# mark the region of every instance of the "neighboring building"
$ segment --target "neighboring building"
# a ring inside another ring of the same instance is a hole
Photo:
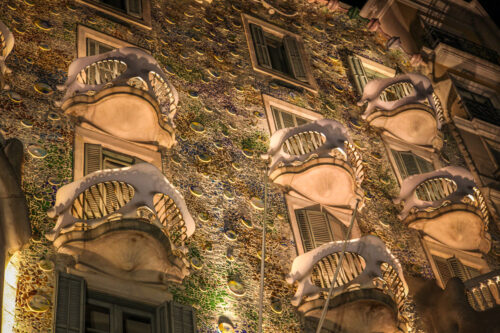
[[[23,0],[0,4],[0,167],[0,248],[2,304],[2,332],[128,333],[257,332],[259,302],[263,302],[263,332],[314,332],[329,290],[333,293],[322,332],[425,332],[425,316],[419,310],[417,281],[436,279],[443,289],[453,276],[465,282],[466,296],[461,304],[475,321],[498,309],[500,284],[498,231],[499,169],[498,59],[493,51],[451,38],[443,17],[406,3],[369,1],[360,13],[378,23],[358,16],[359,10],[336,1],[128,0]],[[477,24],[477,38],[491,48],[499,45],[489,34],[497,29],[474,1],[463,6],[486,18]],[[418,17],[421,10],[430,44],[424,46],[405,19]],[[266,217],[267,234],[263,299],[259,296],[262,228]],[[430,63],[420,64],[418,54]]]

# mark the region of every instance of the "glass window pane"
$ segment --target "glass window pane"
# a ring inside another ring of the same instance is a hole
[[[143,317],[135,315],[124,313],[123,316],[123,321],[124,333],[151,333],[152,327],[150,318]]]
[[[110,332],[110,312],[108,308],[98,306],[89,304],[87,304],[86,319],[86,329],[95,329],[91,331],[95,333],[95,330],[99,330],[101,332]]]

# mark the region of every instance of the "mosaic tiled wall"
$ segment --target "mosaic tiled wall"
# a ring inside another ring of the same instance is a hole
[[[0,18],[14,34],[16,40],[14,49],[7,62],[13,72],[6,78],[12,89],[0,95],[0,130],[5,137],[17,137],[25,143],[27,155],[23,176],[23,185],[29,205],[34,237],[22,254],[17,300],[17,332],[51,332],[52,309],[36,313],[28,304],[29,297],[39,292],[53,300],[54,273],[49,261],[56,261],[56,269],[63,269],[65,263],[55,259],[53,247],[43,236],[55,223],[46,216],[46,210],[54,204],[56,189],[72,180],[73,124],[53,103],[62,97],[55,86],[64,82],[68,66],[76,56],[76,26],[82,24],[149,50],[161,65],[180,94],[179,112],[175,120],[178,145],[163,154],[163,171],[184,196],[193,216],[197,218],[197,229],[189,243],[192,272],[182,285],[169,288],[177,301],[197,308],[199,332],[216,332],[218,316],[227,315],[233,319],[239,332],[256,332],[259,279],[259,262],[264,181],[264,163],[258,156],[266,150],[269,134],[261,94],[266,94],[314,111],[344,123],[356,145],[361,150],[367,176],[363,184],[367,199],[366,206],[359,218],[360,231],[379,236],[398,259],[407,273],[433,277],[415,232],[408,230],[397,219],[397,209],[390,200],[397,195],[398,186],[378,133],[360,119],[361,108],[356,105],[357,98],[347,66],[347,55],[353,52],[402,71],[412,71],[406,56],[399,51],[385,49],[386,38],[366,30],[366,22],[304,1],[289,2],[288,7],[299,12],[297,16],[290,18],[277,14],[271,15],[259,2],[220,0],[202,4],[187,0],[152,0],[153,27],[151,31],[114,22],[90,8],[72,1],[52,0],[5,0],[0,5]],[[302,35],[315,77],[320,88],[318,94],[288,88],[252,70],[247,43],[241,21],[242,11]],[[299,332],[300,321],[289,301],[295,288],[285,283],[285,277],[296,253],[282,193],[271,184],[265,298],[265,332]],[[232,276],[239,276],[245,288],[245,295],[237,297],[228,290],[227,283]],[[445,151],[455,165],[462,165],[453,141],[445,130]],[[414,316],[409,303],[408,317]]]

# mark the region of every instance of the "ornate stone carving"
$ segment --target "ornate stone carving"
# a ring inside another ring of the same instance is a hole
[[[157,168],[149,164],[143,163],[120,169],[110,169],[94,172],[79,180],[60,188],[57,193],[55,206],[48,211],[49,217],[57,218],[56,227],[45,236],[54,242],[58,252],[72,255],[77,263],[77,269],[100,272],[114,276],[146,283],[164,283],[168,281],[180,282],[188,273],[189,264],[186,259],[187,249],[184,241],[192,235],[195,229],[195,224],[180,193],[174,188]]]
[[[379,331],[388,332],[400,325],[396,319],[398,315],[398,310],[402,307],[408,291],[401,267],[397,260],[388,250],[379,238],[370,235],[357,239],[349,240],[346,249],[346,255],[337,279],[327,316],[327,320],[345,329],[353,329],[360,326],[369,327],[378,327]],[[338,264],[343,245],[343,241],[328,243],[295,258],[290,273],[287,278],[289,284],[298,283],[297,291],[292,299],[292,304],[299,307],[299,311],[308,316],[319,318],[324,301],[324,297],[332,284],[333,272]],[[401,322],[406,321],[400,317]],[[346,316],[347,312],[352,315]]]
[[[436,106],[432,85],[428,78],[420,74],[411,73],[388,78],[372,80],[365,85],[359,105],[368,104],[362,117],[369,122],[371,126],[382,128],[390,135],[394,136],[406,142],[419,145],[430,146],[440,149],[442,145],[442,140],[439,132],[443,117],[441,108]],[[387,98],[389,90],[398,98],[392,101]]]
[[[491,238],[487,231],[487,227],[489,220],[488,212],[482,195],[476,186],[469,171],[460,167],[449,166],[432,172],[411,176],[405,179],[402,184],[400,194],[393,202],[402,203],[403,207],[399,217],[412,228],[419,230],[444,244],[456,249],[467,250],[478,250],[487,253],[491,246]]]
[[[14,43],[14,38],[12,33],[3,22],[0,21],[0,90],[10,88],[5,83],[4,79],[4,75],[12,71],[6,66],[5,62],[7,57],[13,49]]]
[[[323,119],[292,128],[287,128],[276,131],[271,138],[269,151],[261,157],[271,159],[270,172],[270,179],[276,183],[294,191],[296,195],[321,204],[354,207],[356,199],[362,197],[360,185],[364,177],[364,173],[361,161],[361,156],[350,142],[345,128],[339,123],[333,120]]]
[[[71,64],[68,71],[68,78],[64,85],[57,87],[61,90],[65,90],[65,94],[59,104],[66,113],[70,114],[98,129],[113,135],[130,141],[146,143],[155,143],[168,148],[175,144],[174,124],[173,120],[177,111],[178,95],[175,89],[169,82],[166,76],[153,57],[140,49],[131,47],[125,47],[102,54],[78,59]]]

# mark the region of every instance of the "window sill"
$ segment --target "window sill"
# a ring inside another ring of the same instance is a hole
[[[128,23],[136,25],[148,30],[152,29],[151,21],[151,17],[150,10],[151,10],[149,1],[143,1],[143,17],[142,19],[129,15],[118,10],[112,8],[108,6],[94,2],[90,0],[76,0],[76,2],[87,6],[109,15],[119,19]]]

